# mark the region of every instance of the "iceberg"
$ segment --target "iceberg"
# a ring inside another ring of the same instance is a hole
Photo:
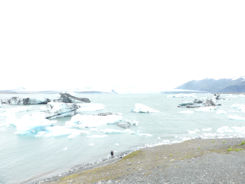
[[[113,115],[115,114],[105,116],[93,115],[84,115],[78,114],[74,116],[73,116],[70,121],[66,122],[66,126],[78,128],[90,128],[102,126],[110,124],[115,124],[121,120],[122,120],[122,116],[120,115]]]
[[[149,107],[143,104],[137,103],[136,105],[135,103],[134,109],[131,111],[138,113],[150,113],[159,112],[159,111]]]
[[[64,117],[68,117],[72,116],[76,114],[76,110],[80,107],[78,105],[70,103],[53,102],[49,102],[47,105],[48,109],[48,116],[46,116],[46,119],[54,119]]]
[[[43,134],[43,132],[36,135],[36,137],[57,137],[68,136],[68,138],[73,138],[82,134],[87,134],[87,132],[85,131],[74,129],[63,126],[50,126],[52,127],[47,127],[45,132]]]
[[[60,93],[60,98],[54,101],[66,103],[89,103],[91,102],[90,99],[86,98],[81,98],[73,96],[68,93]]]
[[[75,111],[78,113],[88,112],[95,111],[99,111],[104,109],[106,107],[102,104],[92,103],[87,103],[85,104],[80,104],[78,105],[78,109]]]
[[[127,129],[133,126],[137,126],[138,122],[136,121],[125,120],[121,120],[117,123],[117,127],[118,126],[122,128]]]
[[[56,124],[56,121],[51,121],[46,119],[44,113],[33,113],[29,115],[25,115],[21,117],[12,116],[7,119],[8,124],[13,126],[16,128],[16,132],[15,133],[19,135],[26,135],[30,134],[34,135],[41,131],[46,131],[46,128],[55,124]]]
[[[2,99],[0,100],[1,104],[16,105],[35,105],[46,104],[51,101],[50,100],[50,99],[47,98],[43,99],[33,99],[28,97],[26,98],[16,97],[12,97],[9,99]]]

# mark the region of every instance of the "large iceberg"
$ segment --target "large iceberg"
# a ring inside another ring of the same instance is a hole
[[[22,116],[23,117],[17,117],[13,114],[12,116],[7,118],[6,122],[10,125],[14,126],[16,128],[16,132],[14,133],[21,135],[26,135],[30,134],[34,135],[41,131],[46,131],[46,127],[56,124],[56,121],[51,121],[46,119],[44,113],[40,113],[36,112],[38,113],[34,113]]]
[[[0,102],[1,104],[16,105],[35,105],[46,104],[51,101],[49,100],[51,99],[46,98],[44,99],[35,99],[27,97],[27,98],[16,97],[12,97],[8,99],[1,99]]]
[[[142,104],[139,103],[135,104],[133,111],[133,112],[140,113],[149,113],[160,112],[158,110],[151,108],[143,104]]]

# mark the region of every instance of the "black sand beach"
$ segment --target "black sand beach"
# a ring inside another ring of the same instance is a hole
[[[193,183],[203,183],[207,184],[214,183],[245,183],[245,143],[244,139],[238,138],[233,138],[231,139],[210,139],[206,140],[200,139],[196,139],[175,144],[169,145],[163,145],[150,148],[146,148],[133,152],[122,158],[112,160],[108,163],[102,163],[89,169],[84,169],[62,177],[55,178],[40,182],[38,183],[61,184],[75,184],[82,183],[86,184],[91,183],[143,183],[167,183],[165,184],[180,183],[186,184]]]

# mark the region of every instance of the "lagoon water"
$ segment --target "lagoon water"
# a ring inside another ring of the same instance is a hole
[[[82,117],[87,114],[97,114],[101,112],[110,112],[118,114],[113,117],[84,116],[82,124],[88,124],[84,126],[75,127],[69,126],[70,118],[63,118],[56,120],[48,120],[50,123],[40,118],[39,114],[45,112],[46,105],[20,106],[0,105],[0,184],[7,183],[20,183],[26,181],[59,174],[77,165],[95,162],[108,157],[111,150],[114,150],[116,155],[126,151],[130,151],[147,146],[152,146],[160,144],[169,144],[195,138],[213,138],[236,137],[245,137],[245,95],[222,95],[223,99],[218,102],[222,106],[190,109],[182,108],[177,108],[178,104],[186,102],[191,102],[195,99],[205,99],[213,96],[209,94],[119,94],[75,94],[76,96],[87,97],[91,99],[92,103],[88,110],[85,109],[82,113]],[[152,113],[136,113],[131,111],[138,102],[159,111]],[[137,125],[126,129],[117,126],[115,123],[118,119],[122,119],[132,122],[137,122]],[[54,99],[58,97],[58,94],[51,95],[43,94],[19,95],[20,96],[28,96],[34,98],[39,98],[43,96]],[[95,111],[98,104],[103,104],[105,109]],[[18,95],[5,95],[1,94],[0,98],[5,98]]]

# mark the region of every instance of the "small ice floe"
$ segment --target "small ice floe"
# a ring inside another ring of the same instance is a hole
[[[121,134],[125,132],[123,130],[111,129],[104,129],[99,132],[101,132],[105,134]]]
[[[212,128],[203,128],[202,131],[204,132],[208,132],[212,131]]]
[[[69,149],[66,147],[65,147],[61,150],[66,151]]]
[[[200,132],[200,130],[199,129],[195,129],[193,130],[188,130],[188,134],[196,134]]]
[[[245,135],[245,126],[239,127],[234,127],[236,126],[232,127],[224,126],[219,128],[218,128],[216,132],[217,132],[217,136],[220,137],[244,137]]]
[[[214,106],[209,106],[205,107],[201,107],[197,109],[196,110],[196,111],[201,112],[211,112],[215,110],[217,108]]]
[[[102,104],[92,103],[87,103],[85,104],[79,104],[78,106],[79,108],[75,111],[78,113],[88,112],[95,111],[99,111],[104,109],[106,107]]]
[[[194,112],[190,110],[185,110],[187,111],[181,111],[178,113],[185,114],[193,114]]]
[[[138,122],[137,121],[127,120],[119,120],[121,121],[117,122],[117,126],[118,126],[125,129],[131,128],[133,126],[137,126],[138,124]]]
[[[166,97],[170,98],[194,98],[197,96],[194,94],[185,94],[181,93],[183,94],[179,94],[169,95]]]
[[[245,112],[245,104],[233,104],[232,107],[233,108],[242,112]]]
[[[134,134],[134,131],[133,131],[129,129],[121,130],[116,129],[112,129],[106,128],[108,129],[103,129],[98,132],[108,135],[119,134]]]
[[[182,103],[177,106],[180,108],[184,108],[182,107],[189,108],[195,108],[206,107],[210,107],[221,106],[221,104],[217,104],[217,95],[215,99],[210,98],[204,99],[195,99],[191,102]],[[219,97],[218,98],[219,100]]]
[[[113,115],[115,114],[105,116],[93,115],[86,115],[76,114],[78,115],[73,116],[70,121],[66,122],[66,125],[71,127],[82,128],[88,128],[97,127],[110,124],[115,124],[121,120],[122,120],[122,116],[120,115]]]
[[[225,114],[228,113],[224,110],[218,110],[217,109],[216,114]]]
[[[139,137],[140,136],[152,137],[152,134],[146,133],[138,133]]]
[[[73,138],[79,135],[84,134],[86,135],[88,133],[85,131],[80,130],[76,129],[73,129],[68,127],[62,126],[50,126],[52,127],[47,127],[45,131],[40,134],[35,135],[38,137],[58,137],[67,136],[69,138]]]
[[[231,129],[231,128],[227,126],[223,126],[223,127],[218,128],[216,132],[219,133],[230,133],[234,131]]]
[[[103,138],[108,136],[106,135],[91,135],[86,137],[90,138]]]
[[[240,120],[245,121],[245,117],[243,117],[236,115],[230,115],[227,117],[231,120]]]
[[[159,111],[147,106],[143,104],[137,103],[136,105],[135,103],[134,109],[131,111],[138,113],[150,113],[159,112]]]

